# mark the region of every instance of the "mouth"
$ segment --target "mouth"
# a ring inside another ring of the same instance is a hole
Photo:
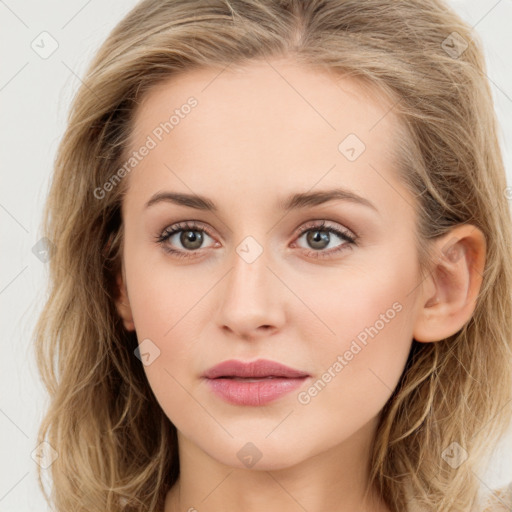
[[[235,360],[229,360],[215,366],[203,374],[211,391],[226,402],[236,405],[253,406],[261,406],[277,399],[299,387],[311,376],[307,373],[269,360],[259,360],[247,363]]]

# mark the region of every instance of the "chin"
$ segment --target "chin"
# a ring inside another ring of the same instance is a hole
[[[230,441],[230,445],[225,447],[223,451],[215,450],[214,452],[208,450],[209,455],[219,462],[227,466],[239,469],[269,471],[274,471],[288,468],[297,464],[315,454],[303,451],[297,452],[297,443],[293,442],[288,446],[284,445],[283,441],[277,437],[273,441],[253,439],[246,437],[242,442],[239,438]]]

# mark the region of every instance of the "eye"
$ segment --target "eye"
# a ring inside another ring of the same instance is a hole
[[[318,258],[330,257],[356,244],[357,235],[353,235],[350,231],[338,228],[323,221],[311,221],[302,226],[297,236],[298,241],[305,235],[306,242],[314,250],[306,250],[306,254],[311,257]],[[213,238],[206,227],[195,221],[179,222],[168,227],[156,237],[156,241],[160,244],[165,251],[179,258],[187,258],[192,257],[201,249],[206,238]],[[325,249],[337,238],[344,242],[327,251]],[[177,244],[182,245],[178,249],[172,248]]]
[[[348,231],[343,229],[339,229],[328,224],[324,221],[312,221],[301,228],[298,236],[298,240],[305,235],[305,240],[308,245],[314,249],[307,251],[308,256],[319,258],[328,257],[341,251],[349,248],[356,244],[357,236]],[[333,238],[341,239],[344,243],[338,245],[332,249],[324,251],[333,242]]]
[[[195,222],[182,222],[173,225],[165,229],[161,234],[156,237],[156,241],[168,252],[178,257],[187,257],[192,256],[186,253],[194,252],[201,248],[206,237],[212,238],[204,227]],[[169,242],[173,242],[174,246],[177,242],[183,247],[178,250],[172,248]]]

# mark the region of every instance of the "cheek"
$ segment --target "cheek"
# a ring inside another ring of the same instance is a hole
[[[374,265],[375,271],[368,270],[369,266],[364,269],[342,269],[336,273],[332,272],[329,277],[295,281],[294,292],[305,299],[309,312],[302,309],[299,315],[299,305],[293,315],[293,323],[300,327],[301,337],[317,349],[322,348],[315,353],[315,359],[320,360],[326,365],[332,361],[324,359],[322,355],[332,356],[331,351],[343,354],[356,341],[363,348],[373,346],[373,351],[381,357],[389,347],[397,349],[402,338],[406,340],[412,329],[410,312],[413,297],[408,293],[416,286],[414,269],[388,267],[384,273]]]
[[[358,300],[339,300],[339,314],[332,313],[325,318],[336,332],[336,336],[323,336],[324,342],[320,350],[317,342],[314,348],[319,371],[309,386],[297,393],[298,406],[296,419],[306,425],[310,431],[323,432],[323,440],[318,440],[319,448],[327,448],[338,440],[347,438],[378,415],[395,389],[403,372],[411,346],[409,307],[398,294],[399,300],[389,303],[390,294],[386,294],[372,288],[373,296],[369,293],[358,296]]]
[[[177,427],[186,429],[186,419],[202,414],[200,410],[195,410],[196,403],[189,393],[191,382],[196,376],[195,362],[201,354],[198,345],[198,334],[201,329],[197,316],[202,310],[201,297],[205,295],[207,289],[203,290],[199,282],[181,279],[179,272],[162,272],[161,278],[155,275],[157,269],[153,268],[132,278],[132,287],[130,291],[130,301],[141,353],[144,342],[152,355],[150,364],[145,364],[144,369],[150,386],[156,399],[167,416]]]
[[[367,414],[368,419],[379,412],[397,385],[406,363],[412,342],[414,311],[414,296],[410,293],[416,282],[415,266],[395,263],[395,267],[389,265],[384,273],[374,265],[375,271],[345,273],[338,281],[332,280],[329,286],[309,292],[309,304],[323,322],[314,322],[315,327],[307,326],[304,320],[301,331],[310,329],[306,339],[311,340],[311,349],[319,374],[315,386],[305,392],[301,403],[313,403],[319,414],[330,413],[333,404],[338,403],[340,414]]]
[[[148,338],[166,343],[173,338],[173,333],[189,322],[191,317],[201,308],[201,302],[213,283],[213,279],[207,273],[194,271],[194,265],[181,267],[172,263],[160,249],[154,248],[147,254],[141,250],[126,254],[125,264],[128,283],[129,300],[139,339]]]

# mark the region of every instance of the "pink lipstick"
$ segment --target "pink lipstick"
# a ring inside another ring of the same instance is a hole
[[[260,359],[252,362],[245,362],[237,360],[231,360],[225,361],[207,370],[203,375],[212,391],[227,402],[238,405],[260,406],[275,400],[301,386],[309,376],[306,372],[300,371],[270,360]]]

